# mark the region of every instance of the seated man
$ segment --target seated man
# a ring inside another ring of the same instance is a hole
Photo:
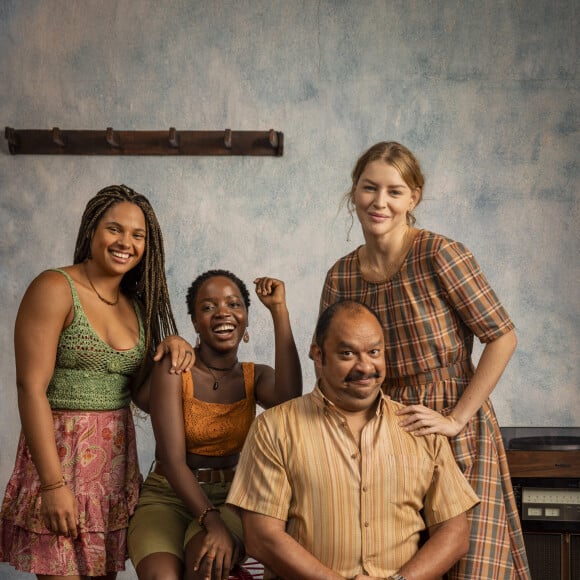
[[[313,354],[319,380],[313,392],[265,411],[254,422],[247,438],[227,502],[241,512],[247,551],[267,567],[265,579],[280,578],[288,580],[343,579],[374,579],[422,580],[439,578],[467,551],[469,538],[466,512],[479,501],[457,466],[446,438],[438,435],[417,437],[403,430],[395,413],[402,406],[382,395],[381,387],[385,374],[384,341],[381,324],[371,310],[358,302],[346,301],[331,305],[321,316],[317,324]],[[429,539],[419,548],[419,535],[428,526]]]

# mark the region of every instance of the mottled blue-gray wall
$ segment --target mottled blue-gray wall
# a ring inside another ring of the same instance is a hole
[[[41,269],[70,264],[80,215],[87,200],[102,186],[124,182],[150,197],[165,231],[169,282],[182,334],[194,340],[182,297],[193,276],[210,267],[230,268],[247,281],[266,274],[284,278],[309,390],[314,376],[306,355],[325,272],[334,260],[357,246],[362,238],[356,225],[347,242],[348,219],[338,205],[355,159],[364,148],[381,139],[399,139],[417,153],[428,179],[423,201],[418,211],[419,225],[461,240],[471,248],[517,324],[519,348],[492,397],[502,425],[579,426],[579,341],[578,8],[575,0],[307,1],[255,0],[206,1],[100,0],[1,0],[0,5],[0,109],[3,125],[19,128],[158,130],[174,127],[191,130],[281,130],[285,136],[284,157],[135,157],[9,156],[5,140],[0,146],[0,291],[2,296],[0,350],[0,489],[4,488],[11,469],[19,430],[14,377],[12,330],[17,306],[28,283]],[[251,311],[251,343],[243,348],[243,358],[272,361],[272,330],[266,311],[255,299]],[[144,470],[154,447],[147,422],[138,426]]]

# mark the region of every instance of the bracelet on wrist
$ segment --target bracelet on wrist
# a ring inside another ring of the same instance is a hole
[[[58,489],[67,485],[65,480],[64,477],[62,479],[54,483],[42,485],[40,487],[40,492],[51,491],[57,489]]]
[[[200,514],[198,518],[198,522],[201,528],[205,530],[207,530],[205,523],[206,516],[211,512],[218,512],[219,514],[219,509],[213,506],[211,506],[207,508]]]

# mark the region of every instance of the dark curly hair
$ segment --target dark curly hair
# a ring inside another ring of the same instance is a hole
[[[146,241],[144,254],[139,264],[124,275],[121,284],[121,290],[127,296],[137,298],[144,308],[143,321],[145,333],[145,353],[153,353],[156,347],[166,336],[177,334],[177,328],[171,308],[165,273],[163,236],[155,213],[148,199],[125,185],[112,185],[102,189],[88,202],[82,217],[75,248],[74,257],[74,264],[81,263],[90,258],[90,245],[98,224],[106,212],[115,205],[122,202],[128,202],[137,205],[143,212],[146,224]]]
[[[187,292],[186,301],[189,315],[193,320],[195,313],[195,304],[199,290],[203,283],[209,279],[215,277],[225,277],[231,280],[238,288],[241,294],[247,310],[249,310],[250,302],[250,297],[249,292],[244,282],[235,275],[229,271],[221,269],[213,269],[200,274],[192,283]]]

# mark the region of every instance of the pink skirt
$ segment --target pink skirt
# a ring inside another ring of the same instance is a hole
[[[65,576],[74,575],[101,576],[125,569],[126,553],[126,533],[129,518],[137,503],[141,478],[137,455],[134,422],[129,408],[103,412],[53,411],[54,430],[65,481],[77,498],[79,517],[79,535],[74,539],[54,534],[45,525],[40,515],[41,500],[39,479],[28,448],[21,433],[13,474],[7,485],[0,519],[0,561],[7,562],[18,570],[36,574]]]

